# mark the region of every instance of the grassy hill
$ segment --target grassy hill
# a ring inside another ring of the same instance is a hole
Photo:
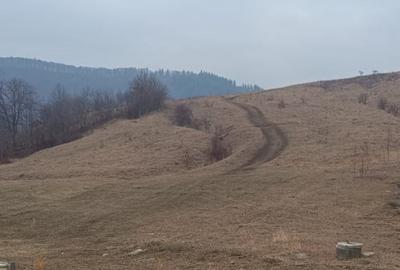
[[[229,131],[224,138],[232,146],[232,156],[211,165],[207,157],[209,134],[205,131],[173,126],[169,119],[170,110],[147,116],[137,121],[116,120],[76,141],[39,152],[31,156],[0,167],[0,198],[2,205],[0,224],[0,253],[19,262],[22,269],[28,269],[36,257],[44,256],[51,270],[67,265],[74,269],[108,269],[117,265],[119,269],[366,269],[396,269],[400,267],[400,260],[398,256],[400,213],[396,203],[399,199],[400,118],[377,107],[379,100],[385,97],[390,104],[400,104],[400,73],[393,73],[333,81],[312,83],[234,96],[198,98],[182,101],[192,108],[196,118],[209,120],[212,126],[222,125]],[[375,251],[375,256],[347,262],[335,260],[335,244],[345,240],[364,242],[366,251]],[[360,93],[368,96],[366,104],[359,103]],[[189,156],[190,166],[184,161]]]

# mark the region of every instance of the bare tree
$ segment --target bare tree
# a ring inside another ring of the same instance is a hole
[[[383,97],[381,97],[378,99],[377,108],[381,110],[386,110],[388,103],[387,99]]]
[[[140,117],[150,112],[158,110],[162,108],[167,97],[167,87],[158,80],[155,76],[146,71],[144,71],[134,80],[127,94],[128,117],[135,118]]]
[[[223,128],[222,126],[218,125],[219,126],[215,126],[210,138],[210,153],[209,151],[211,161],[216,162],[221,160],[227,157],[232,153],[231,144],[226,139],[226,138],[229,134],[229,128]]]
[[[361,104],[365,104],[363,105],[367,104],[368,98],[368,94],[366,93],[361,93],[358,97],[358,103]]]
[[[387,107],[387,112],[397,117],[398,115],[399,117],[400,111],[400,106],[396,104],[389,104]]]
[[[0,119],[0,164],[8,162],[9,157],[10,153],[9,140],[9,135],[7,131],[5,123]]]
[[[278,106],[279,109],[282,109],[286,107],[286,104],[284,100],[283,99],[279,101]]]
[[[62,85],[58,84],[53,91],[51,97],[47,103],[42,105],[40,109],[40,117],[41,123],[36,130],[37,136],[38,148],[48,147],[67,142],[80,137],[87,130],[105,122],[116,116],[114,112],[119,105],[114,95],[103,91],[93,90],[88,88],[83,90],[80,94],[73,95],[68,93]]]
[[[15,150],[17,145],[17,136],[26,117],[29,113],[28,112],[33,110],[34,100],[34,92],[32,87],[22,80],[16,79],[12,79],[12,80],[0,82],[0,118],[5,125],[11,139],[13,150]]]

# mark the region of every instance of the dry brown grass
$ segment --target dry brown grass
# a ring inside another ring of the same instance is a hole
[[[211,125],[234,126],[227,137],[232,143],[232,155],[220,162],[206,166],[208,133],[204,130],[173,127],[164,114],[155,114],[137,121],[120,121],[109,124],[78,141],[38,153],[28,158],[0,167],[0,201],[2,205],[0,225],[0,254],[14,258],[23,269],[30,269],[34,254],[45,254],[49,270],[67,266],[74,269],[109,269],[117,265],[121,269],[341,269],[398,269],[400,262],[397,251],[399,245],[398,230],[400,214],[387,204],[396,198],[400,156],[400,118],[377,109],[378,98],[383,95],[394,104],[400,104],[399,77],[379,77],[363,82],[358,79],[319,84],[306,84],[271,91],[241,95],[233,98],[234,102],[255,106],[260,109],[267,119],[281,128],[288,137],[289,144],[281,154],[270,162],[242,167],[257,154],[266,142],[261,128],[249,121],[247,113],[229,100],[218,97],[202,98],[185,101],[192,107],[194,117],[208,119]],[[376,252],[375,257],[347,262],[336,262],[334,251],[336,242],[344,240],[359,241],[365,243],[365,248]],[[359,104],[357,97],[368,89],[369,96],[367,104]],[[128,256],[129,251],[142,247],[146,252],[137,256]],[[184,160],[187,151],[195,162],[189,166]],[[278,108],[281,99],[288,105],[283,109]],[[367,170],[360,175],[362,159]],[[306,258],[295,257],[298,253],[307,254]],[[151,248],[150,243],[163,243]]]
[[[272,241],[275,246],[279,249],[283,249],[286,253],[293,254],[302,250],[302,246],[300,242],[295,236],[291,235],[286,232],[282,230],[278,230],[272,234]]]
[[[185,170],[187,165],[181,162],[181,157],[187,154],[196,157],[192,160],[191,167],[202,167],[208,160],[207,152],[208,146],[208,135],[203,132],[192,129],[171,126],[167,118],[160,114],[155,114],[139,120],[120,120],[108,124],[82,139],[63,145],[41,151],[21,161],[16,162],[2,168],[0,175],[3,179],[12,178],[18,176],[21,170],[25,170],[24,178],[64,178],[80,176],[115,177],[124,177],[128,178],[167,173]],[[186,147],[181,147],[182,141]]]

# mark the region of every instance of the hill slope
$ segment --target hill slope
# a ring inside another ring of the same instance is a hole
[[[4,58],[0,57],[0,79],[20,78],[25,80],[34,86],[42,97],[46,97],[54,88],[58,83],[62,84],[66,89],[72,92],[77,92],[87,87],[101,90],[118,91],[124,91],[128,89],[130,83],[139,73],[142,69],[132,68],[124,68],[114,69],[98,68],[78,67],[37,60],[18,58]],[[199,73],[171,71],[161,71],[154,72],[159,79],[169,87],[171,97],[180,98],[197,96],[220,95],[231,93],[247,92],[259,89],[257,86],[238,86],[235,82],[213,74],[204,72]]]
[[[231,127],[226,139],[231,142],[233,155],[215,164],[205,163],[208,136],[204,132],[174,127],[167,121],[165,112],[149,116],[138,121],[116,121],[75,142],[45,150],[25,159],[0,167],[0,201],[2,205],[0,224],[0,253],[18,262],[22,269],[29,269],[33,259],[39,256],[46,256],[50,270],[67,265],[74,269],[109,269],[118,265],[119,269],[375,269],[398,269],[400,265],[399,249],[400,211],[393,202],[400,199],[399,163],[400,159],[400,118],[377,108],[376,101],[385,96],[392,104],[400,104],[400,78],[397,73],[380,77],[366,77],[300,85],[270,91],[226,97],[210,97],[187,100],[196,117],[206,117],[215,125]],[[335,260],[335,244],[345,240],[364,242],[366,251],[375,251],[375,256],[347,262]],[[184,168],[182,145],[188,148],[195,165],[190,168]],[[367,104],[358,104],[358,97],[362,92],[368,95]]]

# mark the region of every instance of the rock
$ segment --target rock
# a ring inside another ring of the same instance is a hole
[[[371,257],[375,255],[375,253],[373,252],[363,252],[362,255],[364,257]]]
[[[296,253],[296,258],[302,260],[306,259],[309,257],[304,253],[298,253],[297,255]]]
[[[104,257],[108,256],[108,253],[104,253],[103,255],[102,253],[102,257]]]
[[[13,262],[0,262],[0,270],[15,270],[16,268],[16,264]]]
[[[390,202],[389,201],[389,206],[391,206],[391,207],[396,209],[400,208],[400,199],[398,200],[394,200]]]
[[[281,260],[277,258],[268,257],[264,257],[263,260],[263,262],[273,265],[278,265],[282,263],[282,260]]]
[[[342,260],[348,260],[356,258],[360,258],[362,255],[362,248],[363,244],[362,243],[352,242],[339,242],[336,246],[336,255],[337,259]]]
[[[144,252],[144,250],[142,249],[137,249],[129,253],[128,254],[128,255],[133,256],[139,255],[140,254]]]

